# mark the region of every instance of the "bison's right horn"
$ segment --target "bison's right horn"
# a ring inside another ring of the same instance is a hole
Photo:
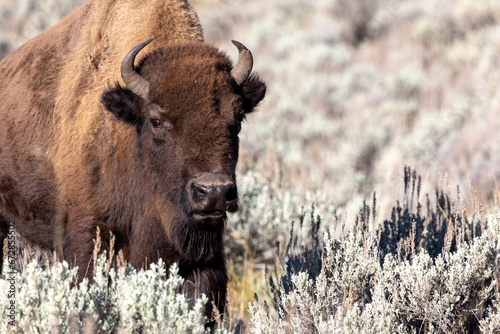
[[[252,70],[253,64],[253,57],[251,52],[241,43],[232,39],[232,43],[238,48],[239,52],[239,58],[237,63],[231,71],[231,76],[235,81],[237,85],[240,85],[247,80]]]
[[[121,64],[121,75],[124,82],[127,88],[137,95],[145,99],[148,99],[150,83],[139,75],[135,69],[134,64],[135,59],[137,54],[147,45],[153,40],[149,39],[136,46],[130,51],[123,60]]]

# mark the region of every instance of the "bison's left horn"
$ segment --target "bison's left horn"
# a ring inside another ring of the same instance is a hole
[[[252,70],[253,64],[253,57],[250,51],[241,43],[232,39],[232,43],[238,48],[239,52],[239,59],[235,67],[231,71],[231,76],[235,81],[237,85],[240,85],[247,80]]]
[[[121,75],[124,82],[127,88],[137,95],[145,99],[148,99],[150,83],[139,75],[135,69],[134,64],[135,59],[137,54],[147,45],[153,40],[149,39],[136,46],[130,51],[123,60],[121,64]]]

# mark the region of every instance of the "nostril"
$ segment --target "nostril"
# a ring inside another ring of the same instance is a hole
[[[234,185],[230,185],[230,186],[226,193],[225,198],[226,202],[231,202],[236,200],[237,198],[237,189],[235,185],[233,184]]]
[[[209,191],[206,187],[196,183],[193,183],[191,187],[192,195],[194,200],[198,202],[201,201],[207,197],[209,193]]]

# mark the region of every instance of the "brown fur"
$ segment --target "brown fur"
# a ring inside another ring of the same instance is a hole
[[[227,279],[222,240],[225,219],[195,218],[186,190],[190,180],[209,173],[225,176],[235,182],[235,169],[238,156],[238,134],[242,118],[253,109],[264,96],[266,87],[255,75],[238,87],[230,77],[231,63],[223,53],[203,43],[202,31],[195,13],[185,0],[146,1],[90,0],[56,26],[27,43],[0,62],[0,211],[0,224],[15,219],[18,233],[31,242],[50,249],[61,247],[64,258],[79,267],[79,279],[88,273],[97,226],[105,236],[110,231],[116,235],[116,248],[122,249],[129,262],[138,269],[161,258],[169,265],[178,261],[181,275],[187,280],[196,281],[200,291],[224,309]],[[139,53],[138,71],[151,85],[148,100],[138,97],[124,86],[119,75],[120,62],[131,48],[151,36],[155,40]],[[157,129],[152,126],[150,118],[159,118],[165,126]],[[195,296],[192,285],[186,284],[184,289]],[[58,236],[63,239],[63,244],[58,246]],[[207,315],[212,312],[209,301]]]

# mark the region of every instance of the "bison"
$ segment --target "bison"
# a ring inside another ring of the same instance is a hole
[[[212,300],[222,312],[225,304],[227,274],[223,248],[223,237],[226,213],[239,209],[235,173],[238,156],[238,135],[243,120],[265,96],[266,86],[256,75],[251,74],[253,63],[252,54],[240,43],[234,42],[239,51],[239,59],[235,67],[224,53],[204,42],[199,20],[187,1],[177,0],[90,0],[57,25],[20,47],[0,62],[0,219],[3,240],[8,221],[16,221],[16,231],[29,242],[62,253],[63,258],[78,268],[79,279],[92,273],[91,258],[97,229],[106,237],[111,231],[116,239],[115,246],[134,267],[141,268],[161,258],[168,265],[177,262],[184,280],[197,282],[197,289],[209,297],[205,315],[210,316]],[[191,284],[185,284],[186,291],[194,296],[195,290]]]

